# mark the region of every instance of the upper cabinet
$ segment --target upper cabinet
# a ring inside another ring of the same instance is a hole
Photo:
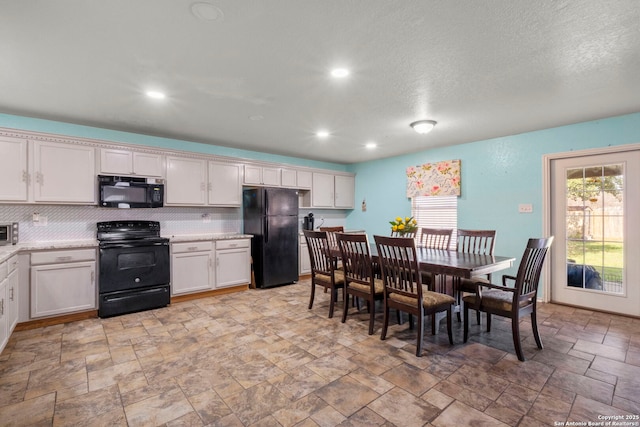
[[[100,150],[100,172],[106,174],[137,175],[153,177],[163,177],[163,156],[159,154],[125,150],[104,148]]]
[[[207,164],[206,160],[171,156],[167,156],[166,163],[165,205],[205,205],[207,200],[207,193],[206,189],[207,177]]]
[[[242,206],[242,199],[241,166],[237,164],[224,163],[209,161],[208,172],[208,204],[216,206]]]
[[[76,204],[74,203],[91,204],[96,203],[95,147],[57,142],[35,141],[29,141],[25,139],[2,137],[0,141],[0,201],[7,202],[32,202]]]
[[[0,201],[28,202],[28,189],[30,177],[27,156],[27,140],[8,137],[0,137]]]
[[[251,185],[280,186],[281,184],[280,174],[281,172],[280,168],[274,167],[264,167],[252,165],[244,165],[244,184]]]
[[[355,185],[355,178],[351,175],[335,175],[324,173],[318,173],[314,172],[312,178],[311,198],[312,202],[310,207],[317,208],[330,208],[351,209],[354,207]]]

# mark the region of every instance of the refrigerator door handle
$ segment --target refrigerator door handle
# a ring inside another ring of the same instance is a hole
[[[269,207],[269,193],[265,188],[263,195],[264,193],[264,198],[265,212],[264,210],[265,215],[269,215],[270,214]]]
[[[263,219],[264,221],[264,243],[268,243],[269,237],[269,226],[268,219],[270,219],[266,216],[265,215]]]

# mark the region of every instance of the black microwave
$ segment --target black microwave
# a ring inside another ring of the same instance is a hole
[[[105,207],[122,208],[157,208],[164,206],[164,180],[162,179],[125,176],[114,176],[98,175],[98,180],[99,206]]]

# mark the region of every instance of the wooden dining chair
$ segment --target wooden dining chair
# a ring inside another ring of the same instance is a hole
[[[323,231],[327,233],[329,243],[329,247],[337,249],[338,247],[336,238],[336,234],[344,232],[344,227],[342,226],[336,226],[334,227],[321,227],[320,226],[319,231]]]
[[[473,254],[493,255],[495,244],[496,230],[480,230],[458,229],[457,235],[456,248],[458,252]],[[453,278],[456,297],[460,305],[463,293],[475,293],[476,289],[476,283],[480,281],[486,281],[486,283],[491,283],[491,273],[483,277],[474,277],[470,279],[460,278]],[[480,324],[480,312],[476,312],[477,324]],[[458,312],[458,319],[460,322],[460,312]]]
[[[370,254],[368,238],[366,234],[346,234],[340,233],[336,235],[341,255],[344,275],[345,279],[344,294],[344,307],[342,323],[345,323],[348,313],[349,294],[355,300],[359,298],[365,299],[369,315],[369,335],[373,334],[374,329],[375,307],[376,301],[382,301],[384,297],[384,284],[382,280],[375,277],[371,255]],[[359,310],[359,302],[356,306]]]
[[[554,236],[547,238],[529,239],[518,269],[517,276],[502,275],[502,286],[478,282],[475,294],[463,296],[464,310],[464,342],[467,342],[469,325],[468,310],[472,308],[487,313],[487,331],[490,332],[491,324],[491,315],[493,314],[511,319],[513,340],[517,356],[520,361],[525,360],[520,339],[520,320],[525,314],[530,314],[534,338],[539,349],[543,347],[538,331],[536,315],[537,293],[540,276],[545,258],[554,238]],[[513,287],[506,286],[508,280],[513,281]]]
[[[309,309],[313,307],[316,286],[321,286],[329,291],[330,297],[329,318],[333,318],[334,307],[337,300],[338,290],[344,286],[344,275],[342,271],[337,268],[337,263],[336,258],[331,252],[326,232],[320,231],[303,230],[309,253],[311,268],[311,292],[310,296]]]
[[[450,240],[453,233],[453,229],[428,228],[420,228],[420,233],[418,245],[420,247],[439,250],[449,250]],[[423,276],[424,284],[427,284],[431,290],[435,290],[443,293],[446,289],[445,283],[446,279],[443,275],[439,277],[430,272],[423,272]],[[442,285],[436,290],[436,281]],[[451,293],[453,296],[453,289]]]
[[[423,343],[424,318],[428,315],[432,315],[432,334],[435,334],[436,327],[435,314],[446,310],[448,336],[450,344],[453,345],[451,318],[452,318],[452,306],[455,302],[454,298],[448,295],[430,291],[423,285],[421,272],[418,265],[415,241],[411,238],[399,238],[379,236],[374,236],[385,289],[384,296],[384,321],[380,339],[385,340],[389,322],[390,309],[393,308],[417,316],[417,335],[416,356],[421,356]]]

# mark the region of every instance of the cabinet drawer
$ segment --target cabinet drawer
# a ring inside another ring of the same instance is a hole
[[[8,262],[4,262],[0,263],[0,283],[7,277],[8,273]],[[1,296],[0,298],[1,300]]]
[[[211,251],[213,247],[213,241],[195,241],[197,242],[192,242],[176,243],[172,244],[172,253],[182,253],[202,251]]]
[[[13,255],[6,263],[7,263],[7,267],[8,269],[7,274],[9,274],[18,268],[18,257],[17,255]]]
[[[221,249],[227,249],[246,248],[250,248],[250,239],[238,239],[236,240],[220,240],[216,242],[216,249],[220,250]]]
[[[82,261],[94,261],[96,258],[96,253],[95,249],[82,249],[80,250],[69,250],[45,252],[35,252],[31,254],[31,265],[52,264],[73,262]]]

